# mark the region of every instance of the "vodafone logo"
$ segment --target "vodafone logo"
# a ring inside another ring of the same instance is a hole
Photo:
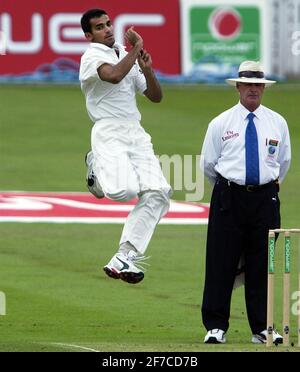
[[[233,39],[239,36],[241,31],[241,23],[242,23],[240,14],[236,10],[232,8],[219,8],[214,10],[211,15],[209,19],[209,28],[213,36],[217,39],[221,39],[226,40]]]

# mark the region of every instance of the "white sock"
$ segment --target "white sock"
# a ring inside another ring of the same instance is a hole
[[[129,242],[128,241],[126,242],[121,244],[118,251],[119,252],[125,255],[126,255],[131,251],[137,252],[136,248]]]

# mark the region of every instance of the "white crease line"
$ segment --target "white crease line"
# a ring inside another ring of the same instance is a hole
[[[94,349],[81,346],[72,344],[58,343],[52,343],[49,345],[53,345],[65,347],[69,347],[76,348],[88,351],[96,352],[100,352],[101,351],[97,350]]]

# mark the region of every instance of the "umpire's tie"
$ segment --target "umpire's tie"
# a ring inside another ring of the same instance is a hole
[[[247,115],[249,121],[246,130],[245,138],[246,158],[246,185],[255,185],[259,184],[259,164],[258,143],[257,134],[255,125],[253,119],[255,116],[252,112]]]

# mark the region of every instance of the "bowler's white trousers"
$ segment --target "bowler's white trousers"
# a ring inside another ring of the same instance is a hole
[[[158,160],[154,153],[150,135],[146,133],[138,121],[131,121],[119,119],[102,119],[94,124],[91,135],[91,141],[94,158],[93,170],[107,198],[118,201],[128,201],[136,197],[140,198],[127,218],[121,235],[120,244],[130,242],[142,255],[146,250],[157,224],[168,210],[171,188],[164,177]]]

